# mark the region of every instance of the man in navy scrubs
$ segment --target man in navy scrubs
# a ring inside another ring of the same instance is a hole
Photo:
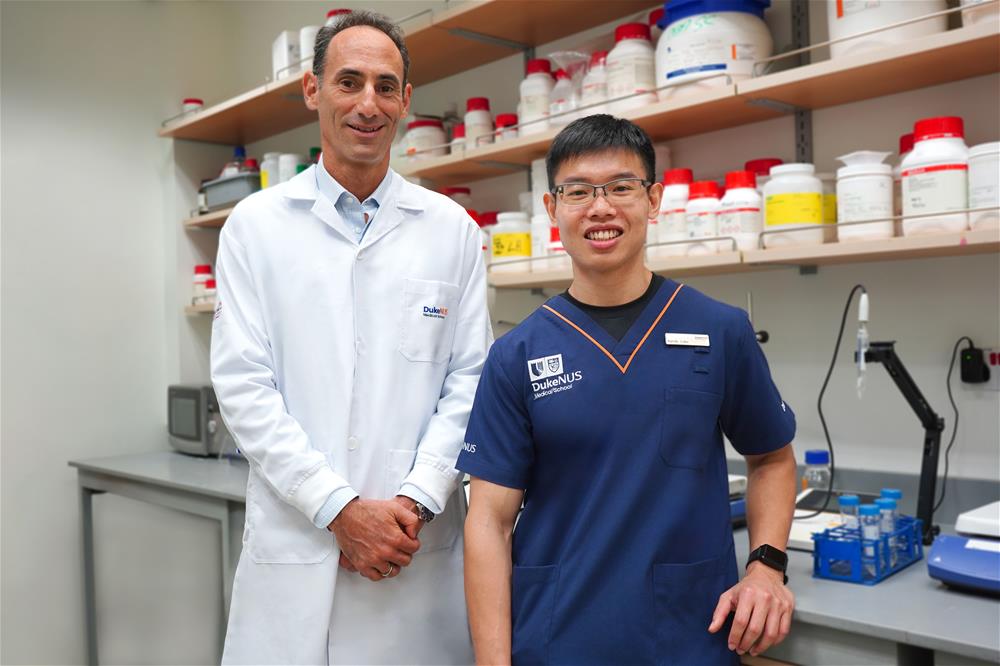
[[[458,468],[472,475],[471,504],[465,528],[465,587],[476,657],[480,664],[734,664],[742,653],[757,655],[786,637],[795,600],[784,584],[785,553],[795,496],[794,415],[777,391],[746,314],[675,281],[652,274],[644,265],[645,228],[658,211],[663,185],[654,182],[654,151],[647,134],[629,121],[596,114],[571,123],[555,138],[547,157],[549,188],[544,201],[573,262],[574,278],[568,291],[551,299],[493,345],[482,374]],[[747,515],[752,556],[741,579],[734,553],[723,433],[748,462]]]

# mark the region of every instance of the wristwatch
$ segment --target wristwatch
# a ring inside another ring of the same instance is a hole
[[[751,552],[747,561],[747,567],[755,561],[759,561],[771,568],[781,572],[784,577],[784,584],[788,583],[788,577],[786,573],[788,558],[785,552],[768,544],[764,544]]]
[[[427,523],[432,522],[437,515],[432,512],[429,509],[419,502],[415,501],[415,509],[419,519]]]

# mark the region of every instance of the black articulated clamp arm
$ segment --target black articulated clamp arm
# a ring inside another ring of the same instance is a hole
[[[873,342],[865,354],[865,361],[882,363],[923,425],[925,432],[918,499],[917,516],[923,523],[923,541],[925,545],[930,545],[939,531],[938,527],[932,524],[941,436],[945,426],[944,420],[934,412],[909,374],[894,349],[895,340],[887,342]]]

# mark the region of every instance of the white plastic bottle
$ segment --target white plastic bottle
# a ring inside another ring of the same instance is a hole
[[[493,119],[490,110],[489,98],[484,97],[475,97],[467,99],[467,108],[464,118],[466,137],[466,149],[470,150],[493,142],[494,132]]]
[[[261,178],[261,189],[278,184],[280,182],[279,171],[279,160],[281,153],[277,152],[267,152],[263,154],[260,170]]]
[[[588,73],[583,77],[580,103],[582,116],[607,113],[607,74],[606,65],[607,51],[596,51],[590,57]]]
[[[336,17],[351,13],[351,9],[341,8],[336,9],[332,9],[327,12],[326,17],[325,25],[329,26],[335,24],[339,19]]]
[[[419,160],[434,156],[445,156],[448,151],[448,142],[442,121],[433,119],[418,119],[408,123],[406,133],[404,137],[405,153],[410,160]]]
[[[471,195],[471,189],[467,187],[457,186],[445,187],[440,190],[440,193],[447,196],[467,209],[473,208],[474,204]]]
[[[837,229],[836,225],[837,217],[836,177],[835,173],[817,173],[816,177],[820,179],[822,187],[823,203],[823,224],[826,225],[824,231],[824,242],[835,242]]]
[[[726,191],[720,203],[720,209],[718,217],[718,235],[736,238],[738,251],[757,250],[763,225],[761,205],[762,199],[756,188],[756,180],[754,174],[748,171],[734,171],[726,174]],[[733,247],[728,243],[723,243],[720,248],[720,252],[730,251]]]
[[[520,99],[518,107],[522,126],[519,131],[522,136],[544,132],[549,128],[548,121],[551,92],[554,86],[554,82],[551,72],[551,62],[546,59],[532,59],[527,62],[526,69],[526,76],[519,85]]]
[[[313,59],[315,47],[316,35],[322,26],[306,26],[301,28],[299,32],[300,52],[300,56],[302,59],[301,68],[304,72],[313,70]]]
[[[279,182],[283,183],[292,179],[297,173],[297,167],[301,164],[305,164],[305,160],[302,155],[291,153],[284,153],[279,156],[278,165],[278,174]]]
[[[510,113],[504,113],[496,115],[496,122],[495,141],[510,140],[518,137],[518,115]]]
[[[544,261],[547,265],[548,270],[559,270],[566,271],[571,270],[572,264],[571,258],[566,252],[561,240],[559,226],[550,226],[550,241],[547,248],[548,258]]]
[[[893,237],[894,227],[891,219],[892,211],[892,167],[882,162],[891,153],[874,151],[856,151],[837,158],[846,165],[837,170],[837,236],[840,241],[884,239]],[[841,226],[846,223],[857,222],[864,220],[882,220],[868,224]]]
[[[204,301],[205,293],[207,286],[207,281],[214,279],[212,266],[208,264],[196,265],[194,269],[192,284],[192,295],[191,304],[196,305]]]
[[[464,123],[458,123],[453,126],[452,131],[452,139],[450,145],[450,154],[453,155],[464,153],[465,147],[465,127]]]
[[[964,141],[964,123],[960,117],[936,117],[916,121],[914,128],[914,149],[902,163],[903,232],[904,236],[926,233],[947,232],[956,233],[968,229],[968,213],[949,213],[949,211],[962,211],[968,207],[968,149]],[[942,213],[933,217],[913,218],[909,216]]]
[[[663,179],[664,190],[659,214],[658,233],[658,242],[664,243],[687,240],[686,206],[688,202],[690,186],[693,180],[693,174],[691,169],[679,168],[665,170]],[[687,244],[677,244],[660,247],[658,254],[665,256],[684,256],[687,252]]]
[[[827,0],[829,34],[831,41],[947,9],[947,0],[883,0],[873,2],[869,0]],[[889,45],[905,43],[913,39],[944,31],[947,27],[947,16],[940,16],[935,18],[916,22],[830,45],[831,57],[835,58],[862,53],[882,48]]]
[[[531,270],[530,261],[518,261],[531,258],[531,229],[528,213],[519,212],[504,212],[497,215],[497,223],[491,233],[492,245],[492,271],[499,273],[510,273],[527,272]]]
[[[558,127],[565,126],[577,118],[575,111],[579,105],[579,98],[571,77],[564,69],[558,69],[555,74],[556,82],[551,92],[549,112],[549,126]]]
[[[782,232],[765,234],[764,247],[822,244],[824,240],[822,183],[815,175],[814,164],[792,163],[773,166],[770,173],[771,178],[764,187],[765,227],[766,231],[782,230]],[[800,231],[791,231],[813,225],[817,228]]]
[[[988,0],[961,0],[963,26],[974,25],[980,23],[990,23],[995,26],[1000,24],[1000,5],[995,3],[991,5]]]
[[[903,161],[912,150],[914,145],[913,132],[899,136],[899,156],[896,165],[893,169],[893,215],[898,218],[902,215],[902,185],[901,166]],[[897,219],[894,223],[895,235],[901,235],[901,231],[902,227],[901,220]]]
[[[543,258],[548,256],[548,248],[550,241],[550,233],[551,223],[547,214],[531,216],[530,221],[531,245],[531,254],[532,260],[530,264],[532,271],[543,271],[547,269],[547,263]]]
[[[780,165],[784,163],[780,158],[769,157],[767,158],[759,158],[747,161],[744,166],[744,170],[754,173],[757,183],[756,188],[758,192],[763,195],[763,188],[770,179],[770,171],[772,167]]]
[[[689,190],[689,199],[686,206],[686,222],[688,239],[712,238],[718,235],[718,214],[720,207],[720,189],[718,183],[711,181],[696,181],[691,184]],[[687,245],[687,252],[688,256],[714,254],[718,252],[718,246],[716,242],[693,242]]]
[[[969,208],[979,208],[990,207],[994,210],[970,214],[970,229],[1000,229],[1000,213],[997,209],[1000,205],[1000,142],[990,142],[971,147],[969,155]]]
[[[615,46],[606,56],[607,82],[607,93],[610,100],[626,96],[631,96],[624,99],[609,102],[610,113],[617,115],[623,112],[643,107],[657,102],[655,75],[655,54],[650,39],[649,26],[643,23],[628,23],[617,26],[615,30]]]
[[[769,57],[773,50],[773,41],[763,16],[771,0],[733,0],[722,3],[699,1],[673,3],[667,13],[667,26],[656,48],[656,85],[659,89],[659,100],[665,100],[677,95],[685,95],[728,85],[752,78],[754,61]],[[725,7],[725,11],[715,11],[720,5]]]

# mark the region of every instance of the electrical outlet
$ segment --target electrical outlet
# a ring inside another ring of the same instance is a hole
[[[969,384],[963,383],[964,387],[969,390],[985,390],[1000,391],[1000,347],[986,348],[982,350],[985,364],[989,367],[990,376],[987,382],[979,384]]]

